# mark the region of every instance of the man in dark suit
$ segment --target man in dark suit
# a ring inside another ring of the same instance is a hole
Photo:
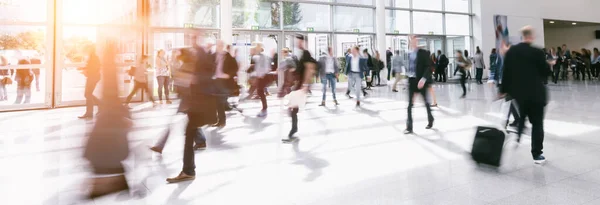
[[[407,74],[409,82],[408,103],[408,116],[406,129],[404,133],[409,134],[413,133],[413,128],[412,109],[414,102],[414,97],[416,93],[420,93],[426,102],[429,96],[427,92],[428,82],[431,82],[431,64],[432,64],[429,52],[423,49],[420,49],[417,45],[417,40],[416,36],[409,36],[410,45],[412,50],[409,54],[409,62],[406,64],[408,65]],[[428,119],[428,124],[425,129],[431,129],[433,126],[434,119],[431,113],[430,103],[425,102],[425,106],[427,111]]]
[[[437,82],[446,82],[447,80],[446,71],[447,65],[448,67],[449,62],[448,58],[440,51],[442,50],[438,50],[437,53],[436,72],[435,70],[436,73],[435,77]]]
[[[235,82],[233,78],[236,76],[238,70],[238,66],[236,61],[228,52],[224,50],[225,46],[224,42],[221,40],[219,40],[216,45],[216,51],[214,55],[216,62],[216,66],[214,78],[221,95],[219,99],[218,112],[218,123],[215,125],[218,127],[224,127],[226,124],[226,118],[225,111],[229,106],[227,100],[235,86]]]
[[[532,125],[532,147],[531,151],[533,156],[534,162],[539,164],[545,162],[545,158],[542,154],[544,135],[543,120],[544,122],[544,109],[547,103],[547,91],[542,79],[547,79],[549,72],[549,65],[546,61],[544,52],[540,49],[532,46],[534,39],[534,34],[531,26],[526,26],[521,30],[523,42],[517,45],[512,46],[507,52],[504,59],[503,82],[500,88],[501,97],[507,94],[515,99],[519,108],[520,115],[518,129],[519,139],[524,127],[525,117],[529,117],[529,120]]]
[[[390,80],[391,72],[391,65],[393,54],[392,50],[389,46],[388,49],[386,52],[386,58],[387,74],[387,78],[388,82]]]

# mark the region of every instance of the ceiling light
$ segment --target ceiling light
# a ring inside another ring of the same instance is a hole
[[[572,25],[577,25],[577,23],[575,22],[573,22]]]
[[[550,21],[549,23],[554,24],[555,22],[554,21]]]

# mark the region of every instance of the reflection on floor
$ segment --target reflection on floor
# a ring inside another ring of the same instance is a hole
[[[182,132],[173,133],[172,141],[168,143],[163,156],[154,155],[147,149],[171,121],[180,131],[184,116],[172,118],[176,105],[164,105],[154,109],[141,106],[134,111],[135,124],[129,138],[132,151],[127,163],[129,182],[134,189],[129,193],[119,193],[92,201],[80,201],[87,188],[82,180],[90,174],[86,162],[81,157],[86,131],[93,123],[76,119],[84,108],[71,108],[50,110],[0,113],[0,197],[5,204],[124,204],[128,205],[147,204],[252,204],[271,205],[462,204],[600,204],[600,138],[596,137],[600,128],[598,94],[599,84],[563,84],[550,86],[552,100],[547,108],[545,154],[549,161],[544,166],[534,165],[530,156],[528,136],[519,147],[514,143],[507,143],[502,168],[479,167],[473,164],[468,155],[474,133],[474,125],[499,124],[502,120],[498,103],[492,101],[496,92],[488,85],[470,84],[467,99],[459,99],[461,88],[457,84],[435,85],[439,108],[434,108],[435,130],[425,130],[426,116],[420,98],[414,111],[416,135],[402,135],[406,116],[406,93],[392,93],[385,87],[374,88],[361,109],[354,109],[354,103],[339,92],[340,106],[317,107],[321,100],[319,88],[315,88],[306,109],[300,112],[300,142],[296,145],[281,144],[280,140],[290,128],[289,117],[278,108],[281,102],[274,98],[269,98],[269,116],[264,119],[254,118],[260,106],[258,101],[243,102],[244,114],[230,113],[226,129],[205,128],[208,138],[208,150],[196,153],[197,175],[196,181],[177,184],[166,184],[165,179],[178,173],[181,168],[182,146]]]

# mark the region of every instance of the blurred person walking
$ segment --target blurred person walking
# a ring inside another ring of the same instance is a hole
[[[407,114],[408,113],[405,134],[413,134],[413,126],[412,109],[414,102],[414,97],[416,93],[420,93],[424,100],[428,118],[428,123],[425,129],[429,129],[433,128],[434,118],[432,114],[427,92],[428,90],[429,82],[431,82],[432,61],[431,61],[429,52],[417,46],[417,39],[414,35],[409,37],[409,43],[412,50],[409,54],[409,60],[407,74],[409,81],[408,103]]]
[[[315,74],[315,70],[317,66],[317,62],[312,56],[309,51],[305,47],[305,35],[298,34],[296,37],[296,42],[297,48],[301,51],[301,55],[298,59],[296,68],[295,73],[296,84],[293,89],[296,92],[302,92],[304,96],[308,93],[310,83],[312,78]],[[291,143],[295,142],[299,139],[294,136],[298,131],[298,119],[299,105],[289,107],[290,114],[292,121],[292,126],[287,138],[281,140],[284,143]]]
[[[501,97],[507,94],[513,97],[516,101],[521,115],[519,119],[519,124],[517,132],[520,139],[525,123],[525,118],[528,117],[532,126],[531,130],[532,142],[531,152],[535,163],[542,163],[546,161],[543,155],[544,127],[544,109],[548,101],[547,91],[546,87],[543,83],[543,79],[548,77],[549,71],[549,66],[541,49],[536,48],[531,45],[534,41],[534,30],[529,26],[525,26],[521,31],[523,42],[510,48],[506,54],[504,62],[504,73],[503,81],[500,92]]]
[[[162,103],[163,97],[163,93],[164,93],[166,104],[170,104],[172,103],[169,98],[169,88],[170,78],[171,74],[170,73],[169,64],[165,57],[165,51],[161,49],[157,53],[157,55],[155,61],[155,67],[156,77],[158,85],[158,91],[159,103],[163,104]]]
[[[216,125],[218,127],[224,127],[226,124],[226,118],[225,111],[229,109],[228,99],[232,92],[237,86],[236,82],[234,80],[235,76],[237,76],[238,68],[236,60],[225,50],[225,44],[222,40],[218,40],[216,44],[216,67],[215,74],[213,78],[219,91],[218,91],[221,97],[219,97],[218,114],[218,121]]]
[[[401,51],[397,50],[395,51],[395,55],[393,56],[391,64],[393,72],[394,72],[395,78],[392,88],[393,93],[394,92],[398,92],[397,87],[398,83],[402,80],[402,77],[404,74],[405,73],[403,67],[405,66],[403,58],[400,56],[400,52]],[[404,86],[403,90],[407,89]]]
[[[34,80],[34,76],[33,71],[29,68],[18,68],[17,70],[16,68],[15,80],[17,84],[17,96],[15,101],[14,104],[29,104],[31,99],[31,84]],[[18,62],[19,65],[30,65],[29,61],[25,59],[20,59]]]
[[[262,43],[256,43],[255,46],[256,52],[257,54],[253,56],[254,63],[254,70],[251,74],[255,79],[256,87],[256,91],[261,101],[262,107],[261,111],[256,115],[259,117],[267,117],[267,108],[268,108],[265,90],[267,88],[269,80],[267,75],[270,71],[271,67],[271,62],[269,58],[263,54],[264,49]]]
[[[7,101],[8,99],[8,93],[6,87],[7,85],[12,84],[11,74],[10,73],[10,69],[8,69],[0,68],[0,101]],[[0,56],[0,66],[8,66],[8,61],[4,56]]]
[[[192,84],[194,78],[194,74],[196,67],[196,56],[193,55],[193,51],[190,49],[181,49],[178,58],[181,64],[180,69],[176,70],[173,74],[174,85],[181,101],[178,109],[176,113],[186,113],[189,108],[191,93],[190,87]],[[151,150],[157,153],[162,154],[164,148],[170,136],[171,126],[173,125],[169,125],[166,131],[150,149]],[[204,133],[200,127],[197,134],[193,137],[195,144],[193,148],[195,150],[201,150],[206,149],[206,139]],[[172,124],[176,124],[173,121]]]
[[[361,98],[361,90],[364,94],[365,91],[362,88],[362,80],[364,76],[368,69],[366,61],[368,61],[367,58],[362,58],[360,55],[359,47],[355,46],[352,50],[350,55],[346,57],[346,75],[348,78],[348,87],[349,91],[353,90],[355,93],[357,98],[356,102],[356,106],[359,107]],[[346,94],[349,95],[349,93]]]
[[[339,67],[337,59],[333,55],[333,51],[332,47],[328,47],[328,53],[322,57],[320,59],[318,63],[319,76],[320,80],[321,78],[323,95],[321,104],[319,106],[326,106],[326,100],[327,86],[330,85],[333,99],[335,105],[339,105],[336,96],[336,82],[339,75]]]
[[[460,78],[460,82],[463,92],[461,98],[465,98],[467,93],[466,84],[468,68],[470,67],[470,62],[464,58],[461,51],[457,49],[456,54],[456,61],[455,59],[456,68],[455,70],[459,72]],[[456,71],[455,74],[456,76]]]
[[[130,69],[134,69],[132,73],[131,72],[133,78],[134,86],[132,90],[128,96],[127,97],[125,103],[126,107],[128,107],[128,105],[131,101],[131,99],[135,96],[138,91],[146,92],[150,101],[150,103],[151,101],[154,107],[155,103],[155,100],[154,102],[153,94],[150,89],[148,84],[147,75],[147,71],[150,67],[150,65],[148,61],[148,56],[144,55],[143,55],[136,66]]]
[[[129,111],[120,103],[118,90],[117,69],[115,62],[117,53],[116,40],[107,41],[102,72],[103,79],[102,88],[102,101],[99,105],[102,111],[99,115],[89,135],[84,152],[84,158],[88,160],[96,176],[90,179],[92,188],[88,196],[94,198],[129,189],[125,175],[126,170],[121,162],[127,158],[129,154],[129,143],[127,136],[132,124]]]
[[[447,77],[446,70],[448,66],[449,62],[449,59],[445,56],[447,55],[443,54],[441,50],[438,50],[437,53],[436,67],[435,74],[435,80],[438,82],[447,82]]]
[[[478,45],[476,48],[476,53],[473,58],[473,62],[474,66],[476,69],[476,80],[478,84],[483,84],[482,77],[483,79],[483,71],[486,67],[485,66],[484,56],[479,47]]]
[[[194,140],[198,135],[200,127],[208,125],[214,125],[217,121],[217,109],[219,97],[214,79],[215,73],[215,69],[214,60],[210,53],[203,49],[196,49],[195,63],[192,80],[189,85],[189,95],[181,100],[180,110],[184,110],[188,117],[188,121],[185,130],[185,138],[183,158],[183,165],[182,170],[177,177],[167,178],[167,182],[174,183],[191,180],[195,180],[195,171]],[[197,38],[197,42],[203,40]]]
[[[94,110],[94,105],[100,105],[100,100],[96,97],[93,94],[98,82],[99,82],[101,77],[100,72],[101,65],[100,60],[96,53],[96,49],[93,45],[86,48],[88,56],[86,66],[82,68],[82,72],[86,78],[85,89],[84,93],[86,100],[86,112],[81,116],[78,117],[81,119],[86,119],[93,118]],[[99,106],[98,112],[102,111]]]

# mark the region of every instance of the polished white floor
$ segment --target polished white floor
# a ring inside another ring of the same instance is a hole
[[[134,109],[134,127],[129,136],[131,154],[126,163],[131,191],[111,195],[91,201],[81,200],[87,189],[85,179],[90,175],[87,162],[81,158],[86,131],[93,125],[93,121],[78,120],[76,116],[82,113],[83,108],[72,108],[48,110],[0,113],[0,198],[3,204],[51,205],[92,204],[101,205],[123,204],[127,205],[148,204],[164,205],[197,204],[317,205],[480,204],[600,204],[600,114],[600,86],[596,83],[564,83],[550,86],[552,100],[547,108],[545,152],[548,162],[544,165],[534,165],[529,153],[530,143],[526,135],[520,146],[509,142],[505,149],[502,166],[498,169],[476,166],[469,157],[475,125],[498,125],[503,120],[499,103],[494,103],[495,91],[488,85],[470,84],[467,99],[459,99],[462,90],[458,84],[435,85],[439,108],[434,108],[435,130],[425,130],[426,117],[421,98],[416,100],[415,116],[415,135],[403,135],[406,113],[406,92],[392,93],[385,87],[375,88],[364,102],[362,109],[354,109],[354,103],[343,95],[344,88],[337,89],[340,106],[317,107],[321,99],[319,85],[315,87],[306,109],[300,112],[300,142],[294,145],[282,144],[280,140],[290,128],[290,118],[278,108],[281,102],[274,98],[269,98],[269,116],[262,120],[254,117],[260,108],[260,101],[243,102],[244,114],[231,112],[225,129],[205,128],[209,143],[207,150],[196,153],[197,177],[195,181],[167,185],[164,178],[176,175],[181,170],[182,146],[182,131],[174,132],[162,156],[154,155],[147,149],[171,121],[183,122],[184,116],[172,118],[176,105],[148,108],[144,104]],[[176,130],[184,129],[177,123]]]

